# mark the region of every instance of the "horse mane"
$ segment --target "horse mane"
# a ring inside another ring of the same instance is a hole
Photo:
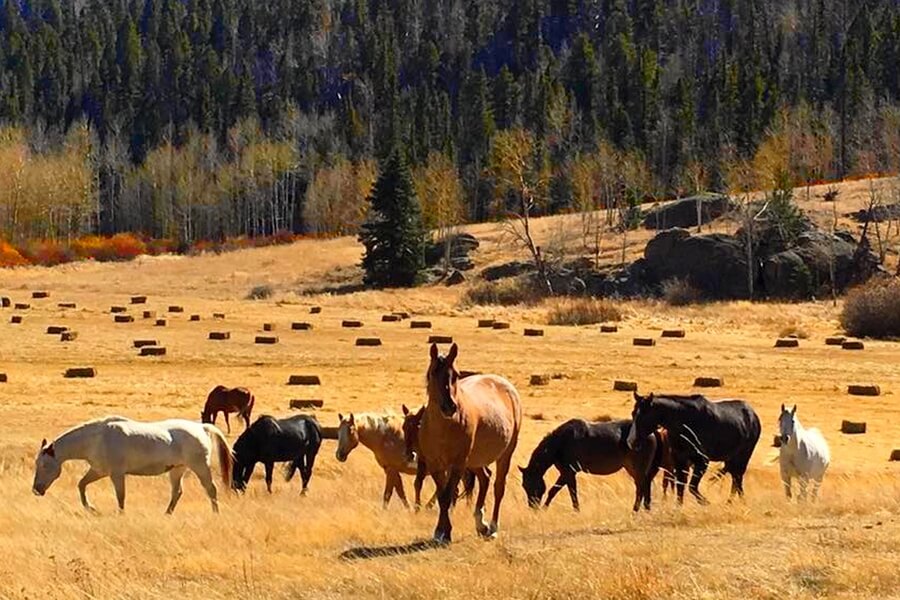
[[[402,420],[397,414],[392,411],[387,411],[383,413],[373,413],[375,412],[354,414],[354,418],[357,425],[364,423],[364,427],[370,431],[374,431],[383,434],[398,431],[402,432]]]
[[[553,462],[553,455],[556,451],[559,444],[560,432],[564,424],[545,435],[537,445],[532,453],[526,468],[528,470],[536,470],[542,473],[546,471]]]

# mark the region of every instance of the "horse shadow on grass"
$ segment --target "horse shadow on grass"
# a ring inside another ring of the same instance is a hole
[[[419,540],[406,544],[379,546],[362,546],[351,548],[343,552],[339,556],[340,559],[349,561],[356,560],[366,560],[371,559],[407,555],[433,550],[447,548],[448,545],[429,539],[427,540]]]

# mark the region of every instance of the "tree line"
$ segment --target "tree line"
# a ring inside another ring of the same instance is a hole
[[[530,214],[631,205],[643,200],[707,189],[736,189],[737,166],[752,162],[756,173],[783,171],[797,184],[864,173],[898,171],[900,157],[900,10],[894,0],[331,0],[84,0],[0,0],[0,232],[9,239],[133,231],[187,241],[278,232],[355,233],[364,220],[378,166],[395,146],[404,147],[426,226],[441,229],[453,222],[521,214],[524,188]],[[510,148],[525,162],[526,188],[507,180]],[[600,231],[588,222],[586,238]]]

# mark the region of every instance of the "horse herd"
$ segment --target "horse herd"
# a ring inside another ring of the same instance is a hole
[[[403,504],[408,505],[400,474],[415,475],[415,507],[420,507],[422,483],[430,475],[437,490],[429,505],[437,501],[440,509],[434,536],[436,542],[450,543],[452,528],[450,513],[462,481],[464,496],[471,496],[478,485],[474,514],[477,534],[489,539],[497,535],[506,481],[523,422],[520,396],[511,382],[497,375],[479,374],[462,377],[455,366],[459,348],[454,343],[445,357],[432,344],[427,375],[427,403],[415,412],[403,405],[403,415],[341,414],[336,457],[342,463],[359,444],[370,449],[386,475],[383,501],[386,506],[395,492]],[[172,513],[182,493],[182,479],[187,470],[194,471],[206,491],[214,511],[218,511],[217,490],[211,474],[211,456],[216,449],[224,485],[244,491],[257,464],[264,465],[267,490],[271,492],[274,463],[287,462],[287,479],[299,470],[305,494],[324,433],[315,418],[303,415],[280,419],[265,415],[250,423],[254,397],[247,389],[217,387],[210,393],[199,422],[177,419],[146,423],[115,416],[90,421],[70,429],[50,443],[44,440],[36,458],[33,492],[41,496],[60,475],[63,462],[80,458],[90,466],[78,484],[82,505],[93,512],[85,487],[102,478],[111,477],[120,509],[125,510],[125,475],[169,475],[172,495],[166,513]],[[664,492],[673,487],[681,504],[686,487],[699,503],[708,503],[698,487],[711,461],[725,463],[716,476],[731,475],[731,496],[744,494],[743,479],[761,432],[760,419],[751,406],[742,400],[708,401],[704,396],[640,395],[635,391],[632,419],[603,422],[568,420],[544,437],[534,450],[526,467],[520,467],[525,495],[530,507],[547,506],[564,487],[568,489],[574,509],[579,510],[576,476],[580,472],[606,476],[624,468],[636,485],[633,510],[650,509],[652,481],[662,471]],[[830,460],[827,444],[818,429],[804,429],[796,416],[797,406],[789,410],[783,404],[779,418],[781,475],[787,497],[792,497],[792,479],[799,479],[801,499],[811,481],[814,499]],[[238,413],[246,427],[231,449],[224,435],[213,423],[222,411],[229,431],[228,413]],[[485,521],[485,500],[493,477],[493,508],[490,520]],[[548,492],[544,477],[552,466],[559,474]]]

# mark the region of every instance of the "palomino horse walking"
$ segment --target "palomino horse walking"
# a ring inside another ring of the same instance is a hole
[[[33,492],[42,497],[61,472],[62,464],[69,460],[78,459],[87,461],[91,467],[78,483],[82,505],[89,510],[95,512],[86,495],[86,486],[104,477],[111,477],[114,486],[120,510],[125,510],[125,475],[151,476],[168,473],[171,485],[171,499],[166,512],[171,515],[182,494],[182,479],[188,468],[196,474],[207,493],[214,512],[218,512],[217,492],[210,469],[212,445],[216,444],[223,482],[228,485],[233,462],[232,454],[223,433],[213,425],[178,419],[155,422],[139,422],[115,415],[87,422],[68,430],[48,445],[44,439],[36,459]]]
[[[219,384],[209,393],[203,410],[201,414],[201,423],[215,424],[218,413],[224,413],[227,431],[230,435],[229,413],[236,413],[245,421],[245,429],[249,428],[251,415],[255,400],[254,395],[245,387],[229,388]]]
[[[576,482],[576,473],[581,472],[597,475],[610,475],[624,468],[635,482],[635,498],[633,509],[637,513],[642,503],[646,509],[650,510],[652,481],[659,469],[664,449],[659,432],[650,433],[638,449],[629,448],[625,441],[632,427],[631,420],[592,423],[579,419],[571,419],[545,436],[535,449],[526,468],[521,468],[523,485],[529,505],[533,508],[538,508],[546,490],[544,474],[552,465],[560,475],[547,496],[545,507],[549,506],[556,495],[563,487],[568,487],[574,510],[579,510]]]
[[[692,465],[693,469],[689,488],[693,496],[703,505],[708,502],[698,489],[710,461],[723,461],[725,466],[718,475],[730,474],[732,478],[731,495],[743,496],[743,478],[761,432],[761,425],[757,414],[749,404],[741,400],[725,400],[712,402],[701,395],[686,396],[650,395],[643,397],[634,392],[633,426],[627,441],[630,448],[639,448],[646,436],[662,427],[668,431],[676,462],[676,486],[678,501],[682,502],[688,467]]]
[[[340,424],[338,431],[338,446],[335,454],[338,461],[345,462],[352,451],[360,444],[369,449],[385,473],[385,483],[383,503],[386,508],[395,490],[404,506],[408,506],[400,474],[416,474],[416,463],[408,458],[402,428],[402,418],[393,414],[383,414],[363,413],[355,415],[351,413],[347,418],[339,414]],[[417,505],[419,501],[418,494],[416,500]]]
[[[513,452],[516,448],[522,420],[522,411],[518,392],[508,380],[496,375],[474,375],[461,379],[454,364],[458,354],[458,346],[453,343],[447,357],[441,356],[436,345],[432,343],[427,378],[428,402],[419,428],[419,444],[426,466],[439,488],[440,515],[434,534],[434,540],[445,544],[451,541],[452,526],[449,513],[457,485],[466,470],[474,470],[478,475],[480,484],[475,510],[476,531],[483,537],[495,537],[498,531],[500,510]],[[484,507],[487,490],[485,476],[479,469],[487,466],[496,462],[493,515],[490,524],[484,522]]]
[[[813,481],[812,498],[816,499],[823,478],[830,462],[830,452],[827,442],[819,429],[815,428],[805,429],[796,416],[797,410],[796,404],[789,412],[782,403],[779,421],[781,443],[779,459],[781,476],[787,498],[792,498],[792,478],[798,477],[800,490],[799,499],[805,500],[809,480]]]

